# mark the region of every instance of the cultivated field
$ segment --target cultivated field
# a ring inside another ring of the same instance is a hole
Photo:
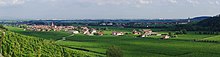
[[[10,30],[15,32],[18,33],[31,36],[42,38],[55,40],[60,39],[63,37],[70,36],[68,37],[67,37],[65,41],[59,40],[55,42],[58,44],[66,47],[73,48],[78,48],[92,51],[97,53],[104,54],[109,46],[114,45],[120,47],[123,51],[125,57],[196,57],[216,57],[220,56],[220,43],[218,42],[197,42],[193,40],[197,39],[202,40],[206,39],[209,40],[213,40],[220,41],[219,39],[220,37],[217,35],[201,35],[195,34],[192,32],[189,33],[184,35],[178,35],[178,37],[177,38],[173,38],[166,40],[164,40],[160,39],[160,36],[155,36],[143,38],[135,37],[135,36],[130,34],[122,36],[113,36],[109,34],[113,31],[118,31],[131,32],[132,30],[133,29],[123,28],[108,28],[110,29],[103,32],[107,35],[101,36],[88,36],[80,34],[69,36],[71,34],[63,32],[38,32],[28,31],[24,31],[21,29],[12,27],[8,27],[9,29]],[[161,32],[158,33],[168,33],[165,31]]]

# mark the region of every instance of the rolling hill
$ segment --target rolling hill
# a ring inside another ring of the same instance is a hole
[[[220,25],[220,16],[219,15],[217,16],[211,17],[207,19],[201,21],[197,23],[197,26],[200,26],[207,29],[208,30],[220,31],[220,27],[219,29]]]
[[[24,35],[8,31],[4,32],[7,34],[4,34],[1,32],[2,35],[1,36],[2,43],[0,51],[1,54],[6,57],[102,57],[103,55],[98,54],[90,52],[88,52],[80,50],[73,49],[66,47],[65,47],[55,44],[55,41],[52,41],[38,38]]]

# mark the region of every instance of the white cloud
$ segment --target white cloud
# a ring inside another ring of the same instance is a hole
[[[26,3],[30,3],[28,4],[33,3],[33,4],[36,3],[54,3],[56,6],[56,4],[58,5],[62,4],[66,4],[70,3],[68,4],[88,5],[88,6],[93,5],[104,6],[108,5],[113,6],[111,5],[116,6],[125,6],[138,7],[142,7],[150,5],[157,5],[172,4],[170,5],[177,4],[182,4],[187,5],[189,4],[186,3],[190,3],[189,6],[190,5],[197,6],[199,4],[207,4],[205,3],[211,4],[220,5],[220,1],[216,0],[211,0],[207,1],[201,0],[0,0],[0,6],[10,6],[21,5]],[[209,2],[210,1],[212,2]]]
[[[168,0],[168,2],[173,3],[178,3],[177,0]]]
[[[4,6],[13,5],[19,5],[24,3],[29,0],[0,0],[0,6]]]
[[[38,1],[39,2],[47,2],[48,3],[57,1],[59,0],[0,0],[0,6],[10,6],[21,5],[27,3],[31,1],[34,2]]]
[[[150,0],[76,0],[82,4],[95,4],[100,6],[107,5],[118,5],[116,6],[120,5],[121,7],[121,5],[128,6],[136,7],[147,6],[145,5],[150,4],[154,1]]]
[[[219,1],[215,1],[216,4],[219,5],[220,5],[220,2]]]
[[[188,2],[194,5],[199,4],[200,4],[200,2],[196,0],[185,0]]]
[[[214,5],[220,5],[220,1],[208,1],[209,4]]]
[[[139,0],[139,3],[142,4],[149,4],[153,2],[150,0]]]

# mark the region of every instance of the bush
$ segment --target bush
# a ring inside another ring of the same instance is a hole
[[[0,25],[0,29],[3,30],[9,30],[3,26],[4,25]]]
[[[123,53],[120,48],[119,48],[115,46],[111,46],[111,48],[110,46],[106,52],[107,56],[108,57],[123,57]]]

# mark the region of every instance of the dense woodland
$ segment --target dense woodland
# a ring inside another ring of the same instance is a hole
[[[180,30],[185,29],[189,31],[216,31],[214,32],[219,31],[220,31],[220,27],[219,29],[220,25],[220,16],[219,15],[217,16],[211,17],[206,19],[199,22],[195,22],[188,24],[180,25],[176,25],[170,28],[175,28],[173,29],[171,30]]]

